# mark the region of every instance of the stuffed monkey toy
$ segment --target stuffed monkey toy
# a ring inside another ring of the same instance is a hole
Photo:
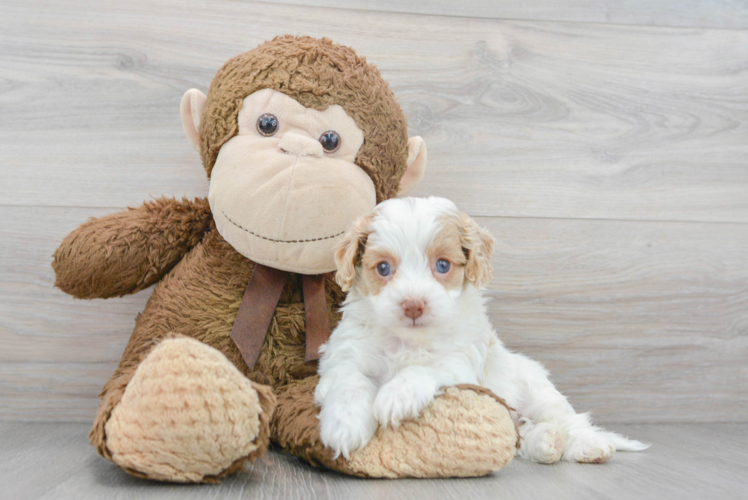
[[[176,482],[212,482],[241,468],[242,464],[264,454],[271,440],[315,465],[362,477],[432,477],[485,475],[510,463],[518,436],[506,406],[488,390],[469,386],[450,388],[417,418],[394,428],[380,428],[369,444],[346,459],[335,456],[320,443],[314,400],[317,350],[339,319],[337,309],[345,296],[332,279],[334,246],[357,217],[371,211],[376,203],[410,190],[423,176],[427,153],[421,137],[408,138],[405,116],[378,70],[350,49],[327,40],[282,35],[228,61],[216,75],[206,96],[193,88],[182,98],[181,113],[186,134],[200,154],[210,182],[208,200],[156,199],[137,208],[88,221],[66,237],[53,256],[57,287],[77,298],[106,298],[130,294],[157,284],[143,312],[137,316],[135,327],[117,369],[100,394],[101,402],[89,438],[98,453],[137,477]]]

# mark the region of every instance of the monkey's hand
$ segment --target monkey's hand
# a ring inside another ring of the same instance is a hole
[[[194,246],[200,242],[211,221],[211,213],[206,199],[197,199],[193,201],[161,198],[143,204],[142,206],[88,221],[67,236],[54,254],[52,265],[56,275],[55,285],[65,292],[77,298],[106,298],[134,293],[147,287],[159,280]]]

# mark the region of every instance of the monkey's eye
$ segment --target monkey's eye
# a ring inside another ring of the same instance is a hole
[[[330,130],[325,132],[320,136],[319,141],[326,152],[330,153],[334,152],[338,150],[342,141],[338,133],[334,131]]]
[[[278,121],[277,117],[269,113],[267,113],[262,115],[258,118],[257,125],[258,132],[262,135],[268,137],[274,135],[277,131],[279,127]]]
[[[387,262],[379,262],[381,263],[377,264],[376,269],[379,275],[383,277],[389,276],[391,273],[391,267],[389,263]]]
[[[451,265],[450,262],[444,259],[441,259],[436,262],[435,268],[437,273],[443,274],[447,273],[450,269]]]

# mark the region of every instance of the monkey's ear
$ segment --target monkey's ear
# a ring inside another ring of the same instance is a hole
[[[186,135],[198,153],[200,149],[199,126],[204,107],[207,99],[206,95],[197,89],[190,89],[183,95],[180,105],[180,112],[183,128]]]
[[[426,145],[421,137],[416,136],[409,139],[408,146],[407,168],[405,173],[401,179],[398,194],[398,196],[403,196],[412,190],[423,177],[426,168],[427,156]]]
[[[336,281],[344,292],[348,291],[353,284],[356,273],[356,266],[358,265],[366,244],[366,241],[371,231],[370,226],[374,217],[373,213],[358,218],[354,223],[352,228],[347,232],[336,248],[334,257],[337,269],[335,277]]]

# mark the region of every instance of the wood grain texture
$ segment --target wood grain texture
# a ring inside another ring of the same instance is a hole
[[[521,2],[509,0],[474,0],[458,3],[451,0],[411,0],[406,2],[395,0],[379,0],[375,2],[363,0],[279,0],[282,4],[314,6],[325,8],[340,8],[454,17],[466,17],[523,20],[576,22],[677,27],[748,28],[748,4],[742,0],[535,0]]]
[[[493,218],[477,219],[497,238],[489,314],[505,344],[543,362],[551,371],[557,384],[579,411],[592,411],[597,417],[614,422],[748,421],[748,256],[748,231],[739,224]],[[127,298],[89,301],[74,300],[54,288],[50,256],[64,235],[92,215],[101,215],[107,211],[86,208],[0,207],[0,342],[0,419],[61,420],[91,420],[97,405],[96,395],[116,366],[137,316],[150,294],[150,289]]]
[[[424,181],[414,194],[446,195],[471,214],[489,216],[748,222],[748,31],[638,27],[556,22],[508,21],[341,10],[253,3],[186,0],[151,3],[119,0],[94,3],[80,0],[63,3],[44,1],[5,3],[0,21],[0,63],[4,69],[0,93],[0,169],[0,204],[20,205],[121,207],[152,195],[203,195],[208,187],[197,156],[182,136],[177,110],[181,95],[189,86],[204,89],[224,60],[282,32],[328,36],[355,48],[379,66],[406,110],[412,133],[425,136],[431,165]]]
[[[136,315],[143,309],[152,290],[146,290],[133,296],[115,299],[86,301],[74,299],[54,288],[54,274],[51,268],[52,253],[65,235],[92,216],[102,216],[114,209],[26,207],[0,207],[0,332],[0,419],[49,420],[69,420],[90,421],[98,406],[98,393],[115,368],[133,328]]]
[[[44,424],[0,423],[0,480],[3,484],[0,500],[29,499],[80,500],[106,498],[113,500],[144,499],[238,499],[242,498],[339,499],[376,499],[407,500],[432,498],[485,500],[499,498],[526,499],[549,498],[561,500],[658,498],[662,500],[708,498],[731,499],[743,498],[748,487],[745,471],[748,466],[748,455],[743,444],[748,438],[748,424],[687,425],[683,424],[617,426],[616,430],[654,444],[650,449],[640,453],[618,453],[610,463],[595,465],[561,463],[549,466],[517,459],[505,469],[485,478],[429,480],[364,480],[313,468],[289,455],[276,450],[217,485],[179,485],[151,482],[132,477],[95,454],[86,437],[89,428],[84,424],[48,423]]]
[[[748,283],[748,232],[743,225],[723,224],[537,220],[529,219],[480,219],[497,239],[489,310],[494,325],[507,345],[546,363],[558,385],[579,411],[590,411],[604,419],[625,422],[680,421],[745,421],[748,416]]]

